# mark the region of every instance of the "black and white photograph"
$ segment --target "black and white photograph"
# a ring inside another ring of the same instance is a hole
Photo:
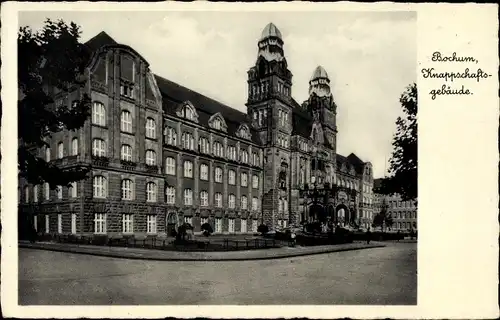
[[[417,158],[416,11],[271,12],[161,11],[27,11],[19,13],[18,48],[18,274],[19,305],[417,305],[417,245],[418,233]]]

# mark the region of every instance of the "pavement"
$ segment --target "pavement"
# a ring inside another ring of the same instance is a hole
[[[301,246],[264,249],[215,252],[187,252],[121,247],[99,246],[55,243],[51,242],[37,242],[32,244],[27,241],[19,241],[19,248],[37,249],[61,252],[118,258],[160,261],[226,261],[259,260],[276,259],[328,253],[335,252],[384,247],[386,245],[379,243],[373,243],[369,244],[358,242],[348,244],[319,246],[299,247]]]
[[[114,305],[375,305],[417,305],[417,243],[385,243],[385,247],[337,252],[273,260],[227,261],[156,261],[121,259],[23,248],[19,248],[18,279],[19,283],[18,300],[20,305],[69,305],[73,306]]]

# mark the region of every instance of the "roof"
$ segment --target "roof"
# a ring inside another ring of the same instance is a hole
[[[265,39],[269,37],[276,37],[282,39],[282,35],[278,28],[271,22],[263,29],[261,36],[261,40]]]
[[[317,66],[312,75],[310,81],[320,78],[325,78],[329,80],[329,77],[325,69],[321,66]]]
[[[86,47],[92,51],[95,51],[106,45],[114,45],[118,44],[114,39],[109,36],[106,32],[103,31],[98,34],[84,43]]]
[[[337,161],[337,166],[338,168],[344,163],[350,167],[352,166],[358,174],[362,174],[363,172],[363,166],[366,164],[362,160],[353,153],[350,154],[350,155],[346,157],[339,154],[336,155]]]
[[[213,114],[220,112],[224,119],[227,125],[227,130],[229,135],[235,135],[236,132],[241,123],[248,123],[247,114],[239,111],[215,100],[160,76],[155,74],[156,81],[163,98],[163,108],[166,114],[175,115],[178,104],[188,101],[191,102],[198,112],[199,118],[199,123],[204,126],[208,127],[208,121]],[[261,144],[257,132],[249,125],[252,135],[252,141],[257,144]]]

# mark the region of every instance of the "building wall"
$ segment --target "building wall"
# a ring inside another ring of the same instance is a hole
[[[375,198],[374,215],[380,212],[383,201],[385,199],[387,207],[387,212],[391,215],[393,220],[393,224],[390,230],[394,230],[407,231],[412,229],[414,230],[418,229],[417,207],[414,201],[403,201],[400,195],[388,196],[383,195],[379,194],[375,194]]]

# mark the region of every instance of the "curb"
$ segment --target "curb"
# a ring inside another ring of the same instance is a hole
[[[117,258],[135,260],[160,261],[215,261],[241,261],[264,260],[284,259],[294,257],[314,255],[338,252],[350,251],[385,247],[387,245],[379,244],[375,244],[367,246],[355,247],[331,248],[327,248],[319,250],[315,250],[299,252],[291,252],[283,254],[278,254],[274,256],[238,257],[217,258],[207,257],[185,257],[181,258],[169,257],[162,257],[144,256],[131,252],[123,254],[124,253],[110,252],[100,252],[89,250],[82,248],[65,248],[51,247],[50,245],[18,243],[19,248],[24,248],[57,252],[62,252],[95,256]]]

